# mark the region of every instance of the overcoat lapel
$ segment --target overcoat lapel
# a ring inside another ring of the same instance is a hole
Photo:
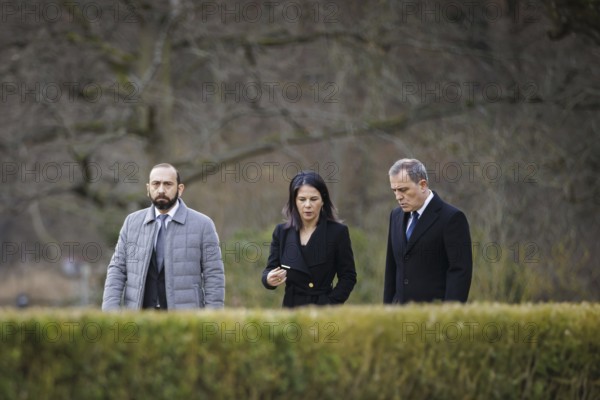
[[[294,228],[282,229],[285,237],[281,244],[282,248],[281,260],[281,264],[289,266],[293,269],[299,271],[309,274],[309,270],[303,258],[300,246],[299,235],[297,231]]]
[[[425,233],[429,228],[438,218],[439,214],[442,204],[440,199],[434,192],[434,196],[419,219],[409,240],[406,247],[406,253],[408,253],[412,248]]]
[[[409,213],[400,212],[395,215],[394,227],[398,235],[399,239],[394,241],[397,246],[394,246],[398,252],[395,256],[400,259],[404,254],[406,250],[407,245],[406,234],[406,230],[407,222],[409,217]]]
[[[281,263],[287,265],[297,270],[311,275],[309,267],[326,262],[327,240],[327,221],[322,218],[311,236],[305,250],[306,260],[302,254],[300,242],[299,232],[292,228],[286,230],[286,235],[284,246],[281,257]]]

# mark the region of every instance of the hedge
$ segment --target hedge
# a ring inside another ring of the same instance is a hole
[[[402,307],[350,306],[293,310],[237,309],[173,313],[125,312],[104,314],[95,310],[0,310],[0,399],[177,399],[181,398],[296,399],[594,399],[600,398],[600,305],[583,303],[526,305],[484,304],[411,305]]]

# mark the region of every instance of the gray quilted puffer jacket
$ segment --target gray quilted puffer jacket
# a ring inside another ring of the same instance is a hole
[[[225,277],[218,236],[213,221],[205,215],[187,207],[180,198],[179,208],[168,226],[165,242],[165,282],[167,302],[169,310],[201,308],[206,307],[221,309],[224,305]],[[159,224],[155,220],[154,206],[128,215],[121,230],[114,254],[109,264],[104,289],[102,310],[115,310],[120,309],[122,298],[126,309],[140,309],[142,305],[147,273]]]

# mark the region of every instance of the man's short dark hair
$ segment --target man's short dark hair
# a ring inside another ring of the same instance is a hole
[[[161,163],[156,165],[151,168],[151,171],[157,168],[171,168],[175,170],[176,171],[177,181],[177,185],[181,184],[181,180],[179,171],[171,164],[167,163]]]

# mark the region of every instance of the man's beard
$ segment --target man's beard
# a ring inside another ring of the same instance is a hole
[[[153,204],[157,209],[162,210],[168,210],[172,208],[178,200],[178,193],[177,191],[173,199],[169,200],[168,197],[164,196],[158,196],[154,199],[150,198]],[[167,200],[167,202],[159,202],[159,200]]]

